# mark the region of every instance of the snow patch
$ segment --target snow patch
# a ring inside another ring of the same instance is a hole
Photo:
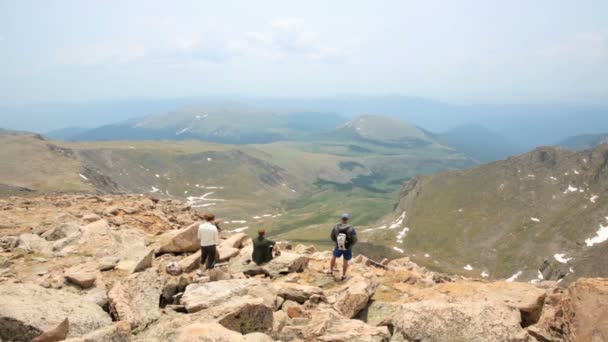
[[[468,264],[462,268],[464,268],[464,269],[468,271],[472,271],[473,269],[474,268],[470,265]]]
[[[258,220],[262,218],[263,217],[257,216],[255,216],[252,218]]]
[[[189,127],[185,127],[187,128],[184,128],[176,132],[176,135],[180,135],[189,131],[190,131],[191,128]]]
[[[384,225],[382,226],[381,226],[377,228],[369,228],[364,230],[363,232],[368,232],[378,230],[386,229],[387,227],[388,226]]]
[[[601,243],[607,240],[608,240],[608,226],[602,226],[600,223],[600,227],[596,234],[597,235],[592,238],[588,239],[585,240],[586,245],[589,247],[593,246],[593,245]]]
[[[426,258],[430,258],[430,256],[428,253],[423,256]]]
[[[461,213],[464,211],[464,210],[462,208],[457,211]]]
[[[231,223],[234,223],[243,224],[248,222],[245,220],[232,220]]]
[[[540,222],[540,219],[533,217],[530,218],[530,219],[535,222]]]
[[[401,227],[401,225],[402,225],[406,215],[406,214],[405,210],[397,219],[397,220],[392,223],[389,228],[391,229],[395,229]]]
[[[239,233],[244,231],[250,228],[248,227],[240,227],[242,228],[237,228],[233,230],[232,231],[232,232]]]
[[[565,194],[572,192],[577,192],[579,189],[570,185],[569,185],[567,189],[564,191],[564,195]]]
[[[537,270],[537,278],[540,280],[544,280],[544,276],[543,275],[540,271],[541,270]]]
[[[208,157],[207,160],[208,161],[212,161],[212,158]]]
[[[396,247],[393,247],[393,251],[394,250],[400,253],[404,253],[404,250],[400,248]]]
[[[596,203],[596,201],[599,197],[595,195],[593,195],[590,199],[590,200],[592,203]]]
[[[564,253],[558,253],[560,254],[555,254],[554,257],[556,260],[557,261],[564,264],[568,263],[573,258],[566,258]]]
[[[153,189],[149,192],[151,193],[155,193],[160,191],[161,190],[157,188],[153,186],[151,188]]]
[[[490,277],[488,276],[490,275],[486,272],[484,270],[481,274],[481,277],[486,278]]]
[[[559,180],[555,177],[551,176],[550,179],[554,181],[555,181]]]
[[[192,205],[192,208],[206,207],[216,205],[216,203],[204,203],[206,204]]]
[[[506,279],[506,282],[513,282],[521,276],[522,272],[523,271],[518,271],[518,272],[511,276],[510,278]]]
[[[580,175],[579,174],[578,170],[574,170],[574,172],[576,175]]]
[[[402,242],[402,241],[406,234],[410,229],[406,227],[403,230],[398,233],[396,238],[397,240]]]
[[[160,178],[160,175],[159,174],[155,174],[156,179],[157,178]]]
[[[79,174],[80,177],[84,180],[88,181],[89,179],[85,176],[83,174]]]

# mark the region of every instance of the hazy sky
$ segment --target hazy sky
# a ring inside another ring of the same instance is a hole
[[[551,0],[335,1],[198,1],[49,1],[0,0],[0,103],[28,103],[50,101],[77,101],[132,97],[163,97],[213,95],[320,96],[346,94],[395,94],[419,96],[459,103],[532,103],[563,102],[606,103],[608,96],[608,0]]]

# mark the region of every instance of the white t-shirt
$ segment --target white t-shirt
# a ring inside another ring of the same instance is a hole
[[[217,228],[215,225],[209,222],[205,222],[200,224],[198,230],[198,237],[201,246],[206,246],[217,245],[219,236]]]

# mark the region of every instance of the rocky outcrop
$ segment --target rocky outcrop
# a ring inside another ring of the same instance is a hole
[[[111,323],[111,318],[99,306],[81,299],[78,295],[64,291],[47,289],[31,284],[7,284],[0,286],[0,339],[14,341],[28,341],[46,332],[56,328],[65,318],[69,318],[69,328],[68,337],[74,337],[82,335],[108,325]]]
[[[286,300],[291,300],[302,304],[308,300],[311,296],[315,295],[322,296],[323,294],[322,289],[314,286],[290,283],[280,282],[271,284],[278,296],[279,296]]]
[[[390,323],[393,329],[393,341],[435,341],[439,342],[464,341],[525,341],[527,335],[520,325],[520,314],[518,310],[500,304],[488,302],[473,302],[451,303],[432,300],[426,300],[403,304],[393,317]]]

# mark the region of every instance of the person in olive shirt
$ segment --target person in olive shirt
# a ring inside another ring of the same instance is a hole
[[[266,231],[263,228],[258,231],[258,237],[253,239],[253,247],[252,260],[258,265],[266,263],[272,260],[273,256],[273,251],[276,251],[276,242],[266,239],[265,236]]]

